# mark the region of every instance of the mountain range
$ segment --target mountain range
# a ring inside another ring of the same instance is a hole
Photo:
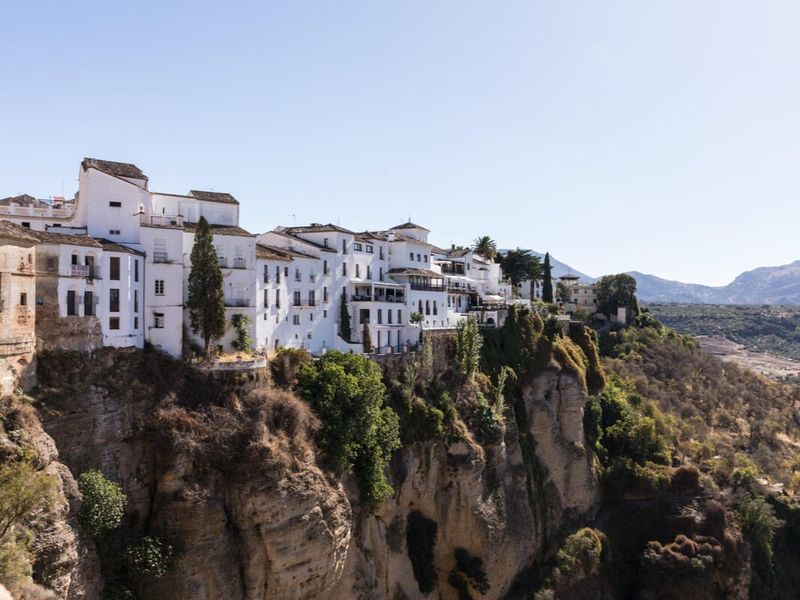
[[[642,301],[677,303],[740,304],[771,304],[800,305],[800,259],[790,264],[772,267],[761,267],[742,273],[726,286],[715,287],[698,284],[688,284],[634,271],[629,273],[637,280],[637,295]]]
[[[800,259],[787,265],[757,268],[740,274],[730,284],[723,286],[712,286],[686,283],[661,278],[654,275],[633,271],[627,272],[637,280],[637,297],[645,302],[700,304],[755,304],[800,305]],[[555,279],[568,273],[579,276],[582,282],[591,283],[596,279],[551,256],[552,273]],[[543,260],[545,254],[532,250],[532,254],[538,256]]]

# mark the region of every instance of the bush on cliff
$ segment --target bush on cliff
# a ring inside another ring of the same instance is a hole
[[[127,502],[126,496],[119,485],[105,478],[101,472],[96,470],[83,472],[78,479],[78,487],[83,497],[83,501],[79,515],[79,520],[90,532],[96,538],[111,530],[116,528],[121,524]]]
[[[383,473],[394,450],[400,447],[399,424],[397,413],[384,404],[385,387],[381,378],[381,371],[377,364],[362,356],[332,351],[299,372],[297,390],[310,404],[320,419],[321,425],[318,435],[318,440],[327,461],[333,469],[352,471],[356,476],[363,501],[372,510],[394,491]]]

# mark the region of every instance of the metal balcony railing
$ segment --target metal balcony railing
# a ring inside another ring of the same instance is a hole
[[[227,298],[223,301],[226,307],[249,307],[250,303],[249,299],[243,298]]]

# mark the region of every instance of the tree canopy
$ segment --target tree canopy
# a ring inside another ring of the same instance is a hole
[[[542,267],[539,258],[531,253],[529,250],[522,250],[518,249],[507,252],[502,258],[501,265],[504,273],[516,288],[524,281],[538,279],[542,277]]]
[[[330,351],[313,364],[303,368],[298,375],[298,391],[310,404],[319,417],[322,425],[317,438],[329,465],[334,469],[353,471],[358,481],[362,499],[372,510],[394,491],[383,473],[393,452],[400,444],[398,415],[384,404],[385,387],[382,381],[381,371],[376,363],[360,355]]]
[[[476,238],[473,242],[473,249],[474,253],[489,260],[494,260],[497,255],[497,249],[496,242],[489,236],[483,236]]]
[[[553,294],[552,275],[549,253],[545,254],[542,277],[543,278],[542,295],[542,300],[551,304],[554,300]]]
[[[608,316],[616,314],[618,308],[626,308],[634,315],[639,314],[639,308],[638,301],[636,297],[636,280],[630,275],[624,273],[620,274],[603,276],[596,284],[596,291],[598,311]]]
[[[193,246],[190,257],[191,261],[191,268],[188,281],[188,295],[187,304],[192,332],[202,335],[205,353],[208,357],[212,340],[222,337],[226,327],[223,284],[223,279],[210,227],[205,218],[201,216],[197,224]]]

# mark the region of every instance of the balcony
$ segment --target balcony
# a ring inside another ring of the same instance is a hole
[[[374,296],[362,294],[354,294],[350,297],[352,302],[377,302],[400,303],[405,303],[405,298],[402,296]]]
[[[234,258],[232,268],[237,269],[246,269],[246,262],[244,258]]]
[[[153,255],[153,263],[169,263],[168,253],[164,251],[154,251],[152,257]]]
[[[224,303],[226,307],[250,307],[250,300],[245,298],[225,298]]]
[[[446,291],[446,286],[443,284],[435,284],[416,282],[411,282],[410,285],[411,289],[417,291]]]
[[[70,276],[77,277],[84,277],[88,279],[93,279],[100,278],[100,267],[91,265],[84,265],[70,264]]]
[[[140,225],[145,226],[175,228],[182,228],[184,223],[184,217],[181,215],[155,215],[144,213],[140,213]]]
[[[17,205],[13,203],[7,206],[0,206],[0,215],[8,216],[23,217],[49,218],[56,219],[69,219],[73,217],[75,210],[75,203],[70,203],[62,207],[51,206],[47,207],[30,207]]]

